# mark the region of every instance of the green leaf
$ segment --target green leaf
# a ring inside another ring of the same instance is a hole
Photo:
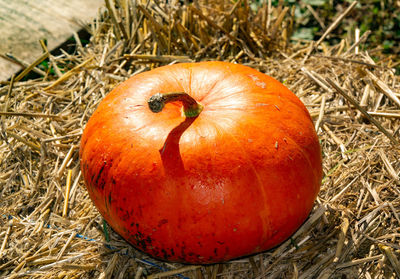
[[[322,6],[326,3],[328,2],[325,0],[304,0],[304,3],[308,4],[312,6]]]
[[[313,29],[311,28],[300,28],[296,30],[292,36],[293,38],[300,39],[309,40],[313,40],[314,36]]]
[[[394,42],[392,41],[385,40],[383,43],[383,48],[386,50],[392,48],[394,46]]]

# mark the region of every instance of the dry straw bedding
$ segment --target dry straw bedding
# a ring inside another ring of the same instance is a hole
[[[393,71],[394,62],[385,57],[376,62],[370,58],[377,50],[359,51],[367,35],[358,40],[344,41],[335,46],[327,46],[323,40],[335,28],[328,28],[324,37],[317,42],[290,41],[294,10],[288,7],[271,8],[265,5],[255,13],[245,1],[214,3],[198,3],[187,5],[176,3],[165,4],[160,1],[138,1],[120,0],[116,2],[106,1],[107,7],[89,28],[92,35],[89,45],[83,47],[78,43],[76,53],[53,56],[44,48],[44,53],[28,70],[48,57],[53,71],[36,80],[20,81],[25,72],[0,87],[0,227],[0,278],[158,278],[170,276],[186,278],[400,278],[399,252],[400,226],[399,154],[400,128],[400,83]],[[190,266],[160,262],[140,253],[126,243],[105,224],[87,195],[80,173],[78,155],[80,135],[85,124],[101,99],[117,84],[133,75],[164,64],[202,60],[223,60],[249,65],[283,82],[303,100],[312,115],[322,145],[324,176],[322,188],[309,219],[292,238],[271,251],[222,264],[206,266]],[[345,14],[330,25],[335,27]]]

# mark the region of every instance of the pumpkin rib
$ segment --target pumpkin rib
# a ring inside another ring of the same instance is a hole
[[[214,124],[218,126],[221,130],[225,131],[226,134],[230,136],[239,148],[249,164],[250,164],[253,171],[257,179],[257,184],[259,189],[262,194],[264,204],[267,204],[267,196],[263,187],[263,184],[253,163],[248,157],[246,152],[243,148],[239,140],[232,134],[226,131],[225,129],[214,122]],[[263,208],[269,212],[264,213],[266,218],[262,218],[260,215],[260,220],[262,221],[263,229],[263,238],[264,240],[268,238],[268,234],[270,225],[269,219],[270,213],[267,207]]]
[[[306,160],[309,166],[309,167],[312,171],[314,176],[312,177],[317,178],[320,180],[323,177],[319,177],[321,176],[318,172],[317,174],[317,169],[313,167],[312,161],[310,157],[305,151],[303,147],[299,144],[290,136],[285,136],[285,138],[290,140],[292,144],[296,146],[298,151],[299,149],[301,152],[301,153]]]

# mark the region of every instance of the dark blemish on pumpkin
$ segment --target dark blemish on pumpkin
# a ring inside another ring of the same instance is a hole
[[[227,256],[230,252],[230,250],[228,246],[226,246],[225,249],[225,253]]]
[[[159,221],[158,226],[159,227],[160,227],[165,224],[169,222],[168,221],[167,219],[163,219]]]
[[[130,219],[130,213],[127,211],[123,211],[122,207],[120,210],[122,212],[121,216],[121,220],[126,221]]]
[[[159,250],[155,247],[150,247],[150,250],[151,248],[153,255],[154,253],[154,256],[158,257],[160,253],[159,254]]]
[[[172,247],[170,250],[171,255],[174,256],[175,254],[174,249]]]
[[[144,235],[139,231],[137,231],[136,235],[140,238],[138,239],[143,239]]]
[[[91,182],[93,183],[95,179],[95,174],[93,174],[90,179]]]
[[[183,258],[186,258],[186,251],[185,253],[186,247],[184,241],[182,244],[181,250],[181,254]]]
[[[199,243],[198,241],[198,245],[201,247],[203,247],[203,246],[200,241]]]
[[[165,259],[168,259],[170,256],[166,250],[165,249],[161,249],[161,253],[162,252]]]
[[[107,197],[104,197],[104,201],[106,202],[104,202],[106,209],[106,211],[109,211],[109,203],[107,201]]]
[[[223,245],[226,243],[222,241],[217,241],[218,244]]]
[[[112,177],[111,180],[112,184],[114,184],[115,186],[116,182],[116,181],[114,177]]]
[[[96,184],[94,185],[99,185],[97,186],[103,190],[105,185],[105,182],[100,185],[98,183],[102,173],[103,172],[105,167],[107,163],[108,162],[104,162],[98,173],[94,183]]]
[[[188,255],[190,257],[196,257],[196,254],[192,252],[189,252]]]
[[[136,231],[138,232],[133,236],[135,241],[137,244],[137,246],[143,250],[146,250],[147,246],[146,239],[145,241],[144,236],[140,231]]]
[[[103,190],[105,186],[105,182],[106,181],[102,180],[101,181],[98,185],[97,183],[97,187]]]
[[[274,105],[277,110],[280,111],[280,108],[276,105]]]
[[[108,196],[108,201],[111,206],[112,199],[112,195],[111,192]]]
[[[218,249],[216,247],[214,250],[214,255],[218,256]]]

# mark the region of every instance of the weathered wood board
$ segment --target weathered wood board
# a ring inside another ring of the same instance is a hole
[[[0,54],[9,53],[21,60],[31,63],[40,56],[43,51],[39,43],[39,39],[47,39],[49,51],[55,48],[72,35],[73,31],[77,31],[82,28],[82,24],[89,23],[98,14],[99,10],[104,4],[104,0],[0,0]],[[11,75],[22,68],[18,65],[0,57],[0,80],[5,80],[11,77]]]

